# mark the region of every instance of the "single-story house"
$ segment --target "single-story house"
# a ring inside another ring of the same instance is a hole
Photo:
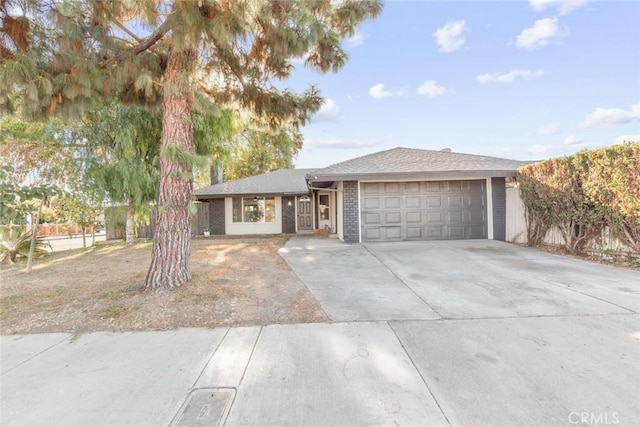
[[[516,170],[526,162],[484,156],[456,153],[447,149],[439,151],[404,148],[395,148],[355,158],[320,169],[293,169],[279,170],[247,178],[217,183],[195,191],[196,200],[209,203],[209,228],[211,234],[243,235],[258,234],[306,233],[321,229],[328,231],[347,243],[406,240],[467,239],[486,239],[505,240],[505,178],[516,176]]]

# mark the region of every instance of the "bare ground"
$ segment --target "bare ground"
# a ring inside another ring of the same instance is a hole
[[[2,268],[0,272],[0,334],[13,334],[58,332],[81,333],[100,331],[163,330],[184,327],[212,327],[285,323],[324,322],[328,320],[320,305],[276,251],[287,241],[282,237],[238,239],[193,239],[191,257],[193,280],[173,292],[156,294],[143,291],[142,286],[151,257],[151,243],[139,243],[129,249],[122,244],[110,244],[83,250],[60,252],[37,261],[31,274],[24,274],[24,263]]]

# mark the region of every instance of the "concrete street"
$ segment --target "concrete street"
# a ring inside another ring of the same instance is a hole
[[[313,293],[335,323],[124,333],[97,333],[78,336],[63,334],[4,336],[0,338],[1,425],[15,425],[289,425],[417,425],[491,426],[542,425],[640,425],[640,272],[600,265],[492,241],[389,243],[347,246],[334,240],[295,237],[280,252]]]
[[[45,238],[44,240],[50,244],[52,252],[57,252],[66,250],[71,249],[76,249],[83,248],[83,240],[82,235],[74,235],[70,238],[67,236],[60,236]],[[95,234],[95,242],[106,241],[106,235],[105,230]],[[86,234],[86,243],[87,247],[91,247],[93,242],[91,234]]]

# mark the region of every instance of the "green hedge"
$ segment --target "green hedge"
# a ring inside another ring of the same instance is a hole
[[[539,244],[550,227],[557,226],[564,237],[566,249],[571,253],[581,253],[589,240],[599,235],[605,226],[609,226],[615,236],[624,242],[636,253],[640,253],[640,141],[593,151],[584,151],[571,156],[548,160],[524,166],[518,170],[518,180],[525,209],[528,241],[530,245]]]

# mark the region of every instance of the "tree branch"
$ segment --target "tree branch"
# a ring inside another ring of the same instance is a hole
[[[127,58],[128,54],[136,55],[150,48],[169,32],[170,28],[167,19],[148,37],[140,41],[137,45],[133,46],[128,53],[115,56],[104,60],[99,63],[100,68],[104,68],[113,63],[122,61]],[[116,20],[116,25],[118,24]]]

